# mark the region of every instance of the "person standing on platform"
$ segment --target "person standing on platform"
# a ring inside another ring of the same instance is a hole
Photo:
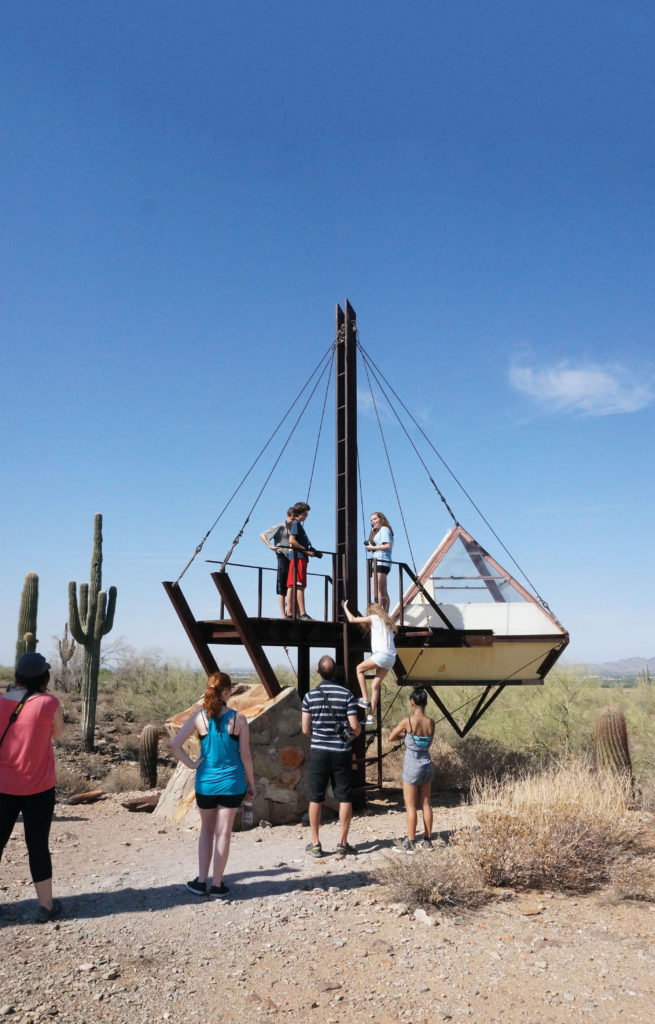
[[[371,532],[365,546],[368,553],[373,584],[373,601],[379,604],[385,612],[388,612],[390,604],[388,593],[387,578],[391,568],[394,535],[386,516],[379,512],[374,512],[371,516]]]
[[[289,537],[289,532],[293,518],[293,507],[287,509],[286,520],[271,527],[260,534],[260,538],[268,548],[275,552],[277,557],[277,572],[276,591],[279,600],[281,616],[285,617],[287,613],[285,605],[287,590],[287,583],[289,572],[289,563],[291,552]]]
[[[335,660],[326,655],[320,659],[317,669],[322,682],[304,696],[302,703],[302,732],[311,738],[307,777],[309,808],[309,819],[312,841],[308,851],[313,858],[323,857],[319,833],[323,803],[328,782],[331,782],[335,799],[339,802],[340,837],[336,852],[342,856],[355,854],[357,850],[348,843],[349,828],[352,818],[352,749],[349,736],[355,737],[362,732],[357,715],[357,704],[354,696],[349,690],[333,681],[336,669]]]
[[[311,556],[322,557],[322,553],[316,551],[312,546],[303,526],[311,507],[305,502],[298,502],[293,507],[293,518],[289,531],[289,538],[291,549],[291,555],[289,563],[287,585],[287,617],[293,617],[294,603],[300,620],[311,621],[311,617],[306,613],[305,598],[305,589],[307,585],[307,574],[308,558]]]

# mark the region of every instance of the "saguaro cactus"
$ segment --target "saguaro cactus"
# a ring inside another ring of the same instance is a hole
[[[619,707],[608,706],[600,710],[597,718],[594,731],[594,751],[596,767],[607,768],[632,773],[632,768],[629,750],[626,719],[624,713]]]
[[[102,514],[96,514],[94,520],[94,536],[89,583],[81,583],[78,602],[75,581],[69,581],[69,623],[72,636],[85,650],[82,690],[83,705],[82,714],[82,738],[86,750],[93,750],[100,659],[101,639],[112,629],[117,595],[116,587],[110,587],[108,593],[102,590]]]
[[[71,636],[69,639],[69,630],[68,623],[66,623],[63,638],[57,640],[57,644],[59,652],[61,664],[61,673],[60,684],[61,688],[64,692],[68,692],[70,688],[68,664],[72,659],[76,649],[75,641]]]
[[[157,754],[160,731],[158,726],[151,724],[144,726],[139,738],[139,755],[140,775],[149,788],[155,788],[157,784]]]
[[[24,653],[35,651],[38,642],[36,637],[37,625],[38,595],[38,575],[33,572],[28,572],[25,577],[21,598],[18,621],[18,628],[16,650],[16,665]]]

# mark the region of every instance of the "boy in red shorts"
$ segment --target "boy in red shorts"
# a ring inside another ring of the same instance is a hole
[[[308,557],[317,554],[310,542],[303,525],[310,510],[309,505],[303,502],[298,502],[292,509],[293,517],[289,531],[289,541],[291,549],[291,557],[289,561],[289,570],[287,582],[287,614],[292,615],[295,607],[300,620],[310,621],[311,617],[306,613],[305,600],[305,590],[307,583],[307,569]]]

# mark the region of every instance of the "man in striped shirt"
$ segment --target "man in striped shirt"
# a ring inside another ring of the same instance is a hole
[[[320,858],[323,854],[319,836],[322,809],[327,783],[331,782],[335,799],[339,802],[340,840],[337,846],[337,853],[343,855],[357,853],[348,843],[348,833],[352,815],[352,745],[340,735],[341,728],[348,723],[356,737],[362,731],[358,719],[356,698],[348,689],[332,681],[336,666],[334,660],[326,655],[318,662],[318,672],[322,682],[304,696],[302,704],[302,732],[311,738],[311,744],[307,776],[309,807],[309,819],[312,841],[309,851],[313,857]]]

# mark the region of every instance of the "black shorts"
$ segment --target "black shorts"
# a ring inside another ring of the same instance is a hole
[[[376,566],[378,574],[388,575],[390,571],[391,567],[389,564],[379,562],[375,562],[371,561],[371,576],[375,570],[374,571],[374,566]]]
[[[276,591],[277,595],[286,595],[287,591],[287,582],[289,567],[289,560],[287,556],[278,552],[277,555],[277,570]]]
[[[331,783],[335,799],[341,803],[351,803],[352,773],[352,751],[328,751],[311,749],[310,753],[307,776],[307,797],[310,802],[322,803],[325,798],[325,793],[328,782]]]
[[[245,792],[240,794],[230,794],[214,795],[200,794],[196,792],[196,802],[199,809],[215,809],[219,806],[227,808],[238,808],[241,804],[245,796]]]

